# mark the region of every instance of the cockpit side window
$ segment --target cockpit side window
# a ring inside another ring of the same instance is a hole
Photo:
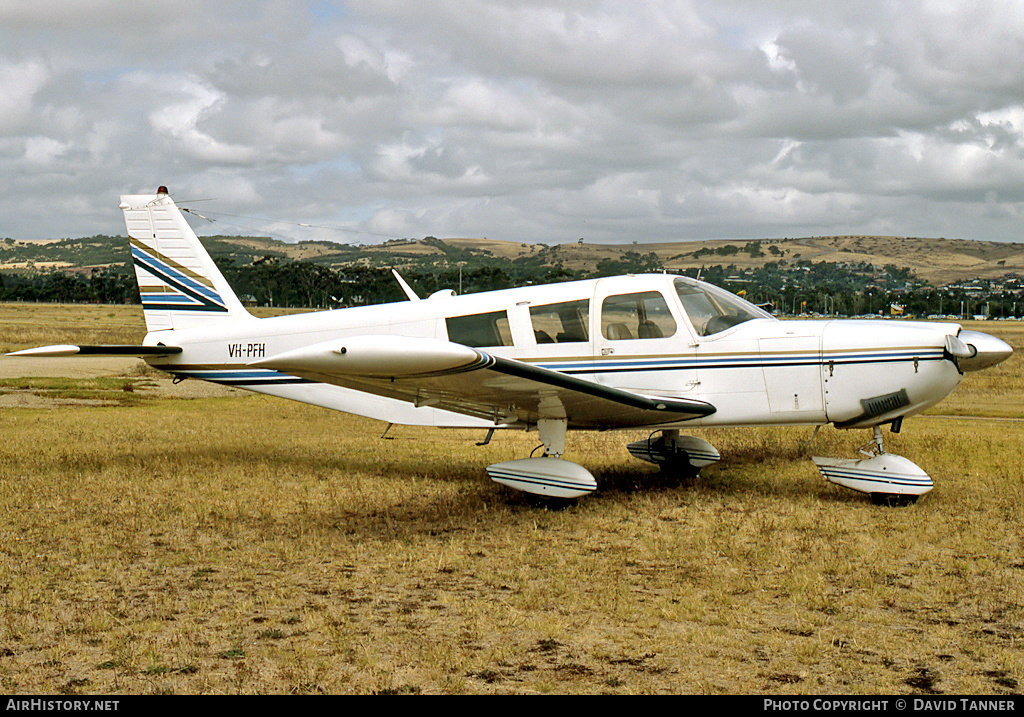
[[[589,299],[573,301],[530,307],[530,317],[537,344],[581,342],[589,342]]]
[[[772,318],[769,314],[739,297],[717,288],[703,283],[694,283],[677,278],[674,283],[681,302],[697,334],[701,336],[709,336],[750,320],[760,318]]]
[[[603,300],[601,323],[603,336],[610,340],[645,339],[670,337],[675,334],[677,326],[664,298],[658,291],[609,296]]]
[[[471,347],[483,347],[512,346],[513,342],[507,312],[501,311],[445,318],[449,341]]]

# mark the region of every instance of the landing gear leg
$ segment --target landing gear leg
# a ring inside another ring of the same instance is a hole
[[[544,455],[548,457],[558,458],[565,452],[565,448],[567,429],[567,419],[542,419],[538,420],[537,425],[540,438],[544,446]]]
[[[684,480],[694,478],[699,474],[700,467],[692,465],[689,454],[681,447],[679,429],[670,429],[662,432],[662,436],[654,442],[660,445],[662,453],[666,458],[658,463],[660,471],[664,474]]]
[[[887,453],[884,449],[881,427],[877,425],[873,427],[873,439],[857,450],[870,458]]]

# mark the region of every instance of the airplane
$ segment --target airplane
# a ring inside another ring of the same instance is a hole
[[[460,295],[445,289],[423,299],[394,271],[406,301],[258,319],[244,308],[168,193],[164,186],[154,194],[124,195],[121,200],[148,333],[139,346],[56,345],[18,351],[11,356],[134,355],[179,379],[199,379],[398,424],[487,429],[487,443],[496,429],[536,430],[544,453],[487,466],[489,478],[511,488],[554,499],[575,499],[598,490],[596,478],[583,466],[564,459],[568,430],[649,429],[649,437],[626,446],[631,455],[688,478],[722,457],[706,439],[681,434],[689,427],[739,427],[781,425],[871,429],[873,436],[858,458],[812,458],[825,480],[886,502],[910,503],[933,488],[933,480],[911,460],[885,452],[880,426],[899,432],[904,419],[934,406],[959,384],[965,372],[988,368],[1009,358],[1013,348],[998,338],[956,324],[856,319],[781,320],[742,298],[700,280],[671,274],[629,275]]]

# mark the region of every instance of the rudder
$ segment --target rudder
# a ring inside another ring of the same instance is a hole
[[[120,207],[124,212],[131,252],[148,331],[192,328],[250,316],[238,299],[222,274],[167,192],[162,186],[155,195],[122,195]]]

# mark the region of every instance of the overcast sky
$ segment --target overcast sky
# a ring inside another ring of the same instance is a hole
[[[988,2],[644,0],[542,2],[527,0],[355,0],[340,2],[71,0],[56,4],[0,0],[0,237],[38,239],[124,233],[117,197],[169,185],[172,195],[220,222],[196,224],[200,233],[268,233],[279,238],[371,243],[394,237],[482,237],[527,242],[735,239],[857,233],[1021,241],[1024,235],[1024,2]]]

